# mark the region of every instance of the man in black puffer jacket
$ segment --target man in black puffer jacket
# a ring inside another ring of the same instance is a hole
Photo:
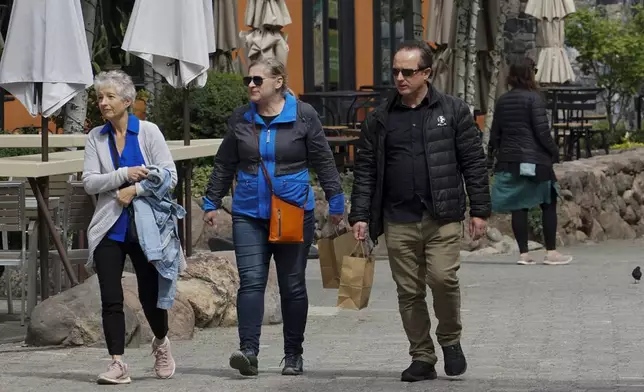
[[[428,83],[432,62],[432,51],[425,42],[410,42],[402,45],[395,56],[392,71],[398,92],[366,117],[356,152],[352,204],[349,220],[357,240],[365,240],[367,232],[374,241],[384,233],[393,277],[397,286],[400,313],[410,344],[411,366],[402,373],[401,380],[409,382],[436,378],[435,364],[437,359],[430,335],[430,319],[425,299],[427,283],[432,290],[435,313],[439,321],[436,333],[443,350],[446,374],[452,376],[464,374],[467,364],[461,347],[460,288],[456,273],[460,266],[460,248],[467,195],[469,196],[470,232],[474,239],[486,232],[486,220],[491,212],[488,175],[485,156],[480,137],[468,106],[462,100],[440,93]]]

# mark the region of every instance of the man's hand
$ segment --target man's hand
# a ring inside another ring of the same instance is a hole
[[[203,219],[205,223],[212,227],[215,227],[216,223],[217,210],[214,210],[213,211],[205,212]]]
[[[486,233],[487,223],[484,219],[476,217],[472,217],[470,221],[469,228],[470,236],[472,240],[476,240],[482,237]]]
[[[358,241],[362,241],[366,239],[367,226],[367,222],[357,222],[353,225],[352,229],[354,236],[354,238]]]
[[[132,201],[136,195],[136,189],[134,185],[126,188],[120,189],[117,194],[118,196],[118,201],[122,206],[127,207]]]
[[[344,217],[342,214],[337,214],[339,215],[332,215],[330,216],[333,224],[336,226],[338,226],[342,221]]]
[[[128,180],[131,182],[138,182],[146,178],[149,172],[149,170],[142,166],[137,166],[139,167],[129,167],[127,171],[128,173]]]

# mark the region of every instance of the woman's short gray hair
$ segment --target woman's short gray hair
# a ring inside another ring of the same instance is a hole
[[[124,72],[119,70],[112,70],[105,72],[101,72],[95,77],[94,84],[94,88],[97,94],[104,88],[114,88],[116,94],[124,100],[128,100],[134,102],[136,98],[136,90],[130,76]]]

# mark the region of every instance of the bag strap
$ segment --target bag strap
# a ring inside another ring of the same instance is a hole
[[[108,131],[108,135],[109,141],[110,152],[115,170],[118,170],[119,168],[120,159],[118,155],[118,151],[115,142],[114,136],[112,131]]]
[[[251,111],[252,125],[253,129],[257,136],[257,151],[260,165],[265,177],[269,187],[271,194],[275,195],[271,179],[269,174],[264,163],[261,153],[261,135],[257,128],[255,120],[255,113]],[[309,197],[310,189],[310,185],[307,189],[304,204],[305,207]]]

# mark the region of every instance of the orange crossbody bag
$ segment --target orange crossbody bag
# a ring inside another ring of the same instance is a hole
[[[299,206],[295,203],[283,199],[275,195],[271,179],[262,158],[260,148],[260,134],[255,126],[254,120],[253,125],[257,133],[259,162],[269,187],[271,194],[271,205],[269,231],[269,236],[268,241],[272,243],[304,243],[304,216],[306,204],[310,193],[308,187],[307,188],[305,200],[303,206]]]

